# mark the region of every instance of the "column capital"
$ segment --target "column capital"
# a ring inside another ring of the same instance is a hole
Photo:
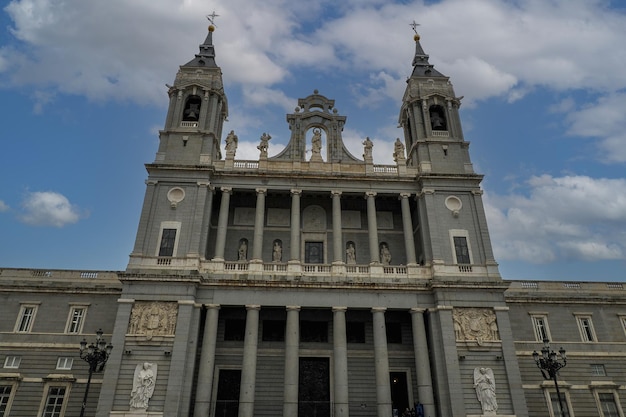
[[[425,308],[414,307],[409,310],[411,314],[422,314],[426,312],[428,310]]]
[[[221,308],[220,304],[206,304],[204,305],[207,309],[211,309],[218,310]]]
[[[347,307],[341,306],[335,306],[333,307],[332,308],[332,312],[345,312],[347,311]]]
[[[342,191],[336,190],[331,190],[331,197],[338,197],[342,195]]]
[[[415,196],[420,197],[421,197],[425,195],[431,195],[435,194],[435,189],[429,188],[424,188]]]
[[[292,195],[300,195],[302,192],[302,190],[300,189],[291,189],[290,191]]]
[[[376,196],[377,194],[377,192],[372,191],[369,191],[365,192],[365,198],[370,198],[370,197],[372,198]]]
[[[231,194],[232,192],[232,187],[221,187],[220,189],[223,193],[227,193]]]
[[[256,190],[255,190],[257,194],[265,194],[267,193],[267,189],[265,188],[256,188]]]
[[[401,199],[406,199],[410,198],[412,194],[410,193],[402,192],[404,193],[400,193],[398,198]]]
[[[478,190],[473,190],[470,192],[474,195],[478,195],[480,196],[484,194],[484,191],[481,189],[476,189]]]
[[[246,310],[257,310],[257,311],[261,309],[261,306],[259,305],[247,305],[245,306]]]
[[[210,181],[206,180],[200,180],[202,181],[197,181],[197,186],[200,187],[210,187]]]
[[[299,311],[301,310],[301,306],[287,306],[285,307],[287,311]]]
[[[385,313],[387,309],[386,307],[372,307],[371,310],[372,313]]]
[[[158,182],[157,180],[149,179],[145,181],[145,184],[151,186],[155,186]]]

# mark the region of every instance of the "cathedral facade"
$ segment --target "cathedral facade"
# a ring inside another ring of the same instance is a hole
[[[168,92],[169,108],[154,162],[147,164],[146,192],[135,243],[125,272],[3,269],[0,275],[0,296],[5,307],[0,319],[0,416],[58,417],[78,415],[79,410],[98,417],[162,416],[217,417],[282,416],[286,417],[513,416],[624,417],[622,397],[626,396],[626,296],[622,283],[503,281],[494,258],[482,200],[481,175],[474,172],[459,116],[460,102],[449,79],[432,66],[416,35],[412,70],[398,114],[404,137],[395,141],[393,166],[373,164],[371,139],[363,139],[363,155],[352,155],[341,140],[346,117],[337,111],[334,100],[317,92],[298,100],[296,110],[286,116],[291,138],[283,152],[268,157],[269,134],[260,134],[257,160],[237,159],[237,132],[221,132],[229,110],[220,67],[216,63],[212,26],[196,57],[182,66]],[[90,373],[78,356],[80,341],[100,326],[113,347],[105,367]],[[544,346],[544,340],[567,351],[567,363],[555,380],[538,369],[533,354]]]

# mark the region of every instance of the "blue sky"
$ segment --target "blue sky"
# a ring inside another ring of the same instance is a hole
[[[13,0],[0,12],[0,106],[2,113],[0,184],[0,267],[124,270],[133,245],[147,179],[143,164],[153,162],[168,105],[165,83],[172,83],[178,67],[191,59],[206,35],[206,14],[216,10],[216,62],[222,67],[230,113],[224,131],[235,130],[239,137],[238,159],[257,159],[260,133],[271,133],[270,155],[278,153],[290,137],[284,116],[315,89],[336,101],[337,110],[348,118],[343,136],[352,154],[360,156],[365,135],[374,140],[374,163],[392,163],[392,141],[401,134],[396,122],[406,79],[410,74],[414,47],[411,21],[417,20],[422,45],[437,70],[451,77],[457,96],[463,96],[462,123],[476,172],[484,174],[484,200],[496,258],[505,279],[584,280],[625,280],[626,261],[626,5],[621,1],[581,0],[463,0],[417,1],[361,0],[298,2],[287,0],[221,0],[217,1],[173,0],[87,2],[80,0]]]

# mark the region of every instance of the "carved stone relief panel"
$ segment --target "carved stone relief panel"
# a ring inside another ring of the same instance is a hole
[[[234,210],[234,214],[233,223],[236,225],[254,225],[255,219],[255,209],[248,207],[236,207]]]
[[[361,212],[354,210],[342,210],[341,219],[343,228],[357,229],[361,229]]]
[[[290,226],[290,220],[291,212],[289,209],[271,208],[267,208],[267,226],[281,226],[286,227]]]
[[[309,231],[325,231],[327,226],[326,221],[326,213],[324,209],[319,206],[314,205],[306,207],[303,211],[303,229]]]
[[[480,346],[483,342],[490,341],[499,341],[498,328],[494,311],[488,308],[455,308],[453,311],[453,317],[456,340],[461,341],[476,341]]]
[[[377,221],[377,225],[379,229],[392,229],[394,228],[393,221],[393,213],[389,211],[377,211],[376,215]]]
[[[175,335],[178,305],[176,302],[143,302],[139,301],[134,304],[129,321],[128,334],[139,335],[145,336],[146,340],[150,340],[154,336]]]

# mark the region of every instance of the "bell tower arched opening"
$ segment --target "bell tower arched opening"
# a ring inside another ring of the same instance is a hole
[[[447,124],[446,113],[444,108],[440,105],[432,105],[429,109],[429,113],[431,125],[431,129],[435,131],[448,131]]]

